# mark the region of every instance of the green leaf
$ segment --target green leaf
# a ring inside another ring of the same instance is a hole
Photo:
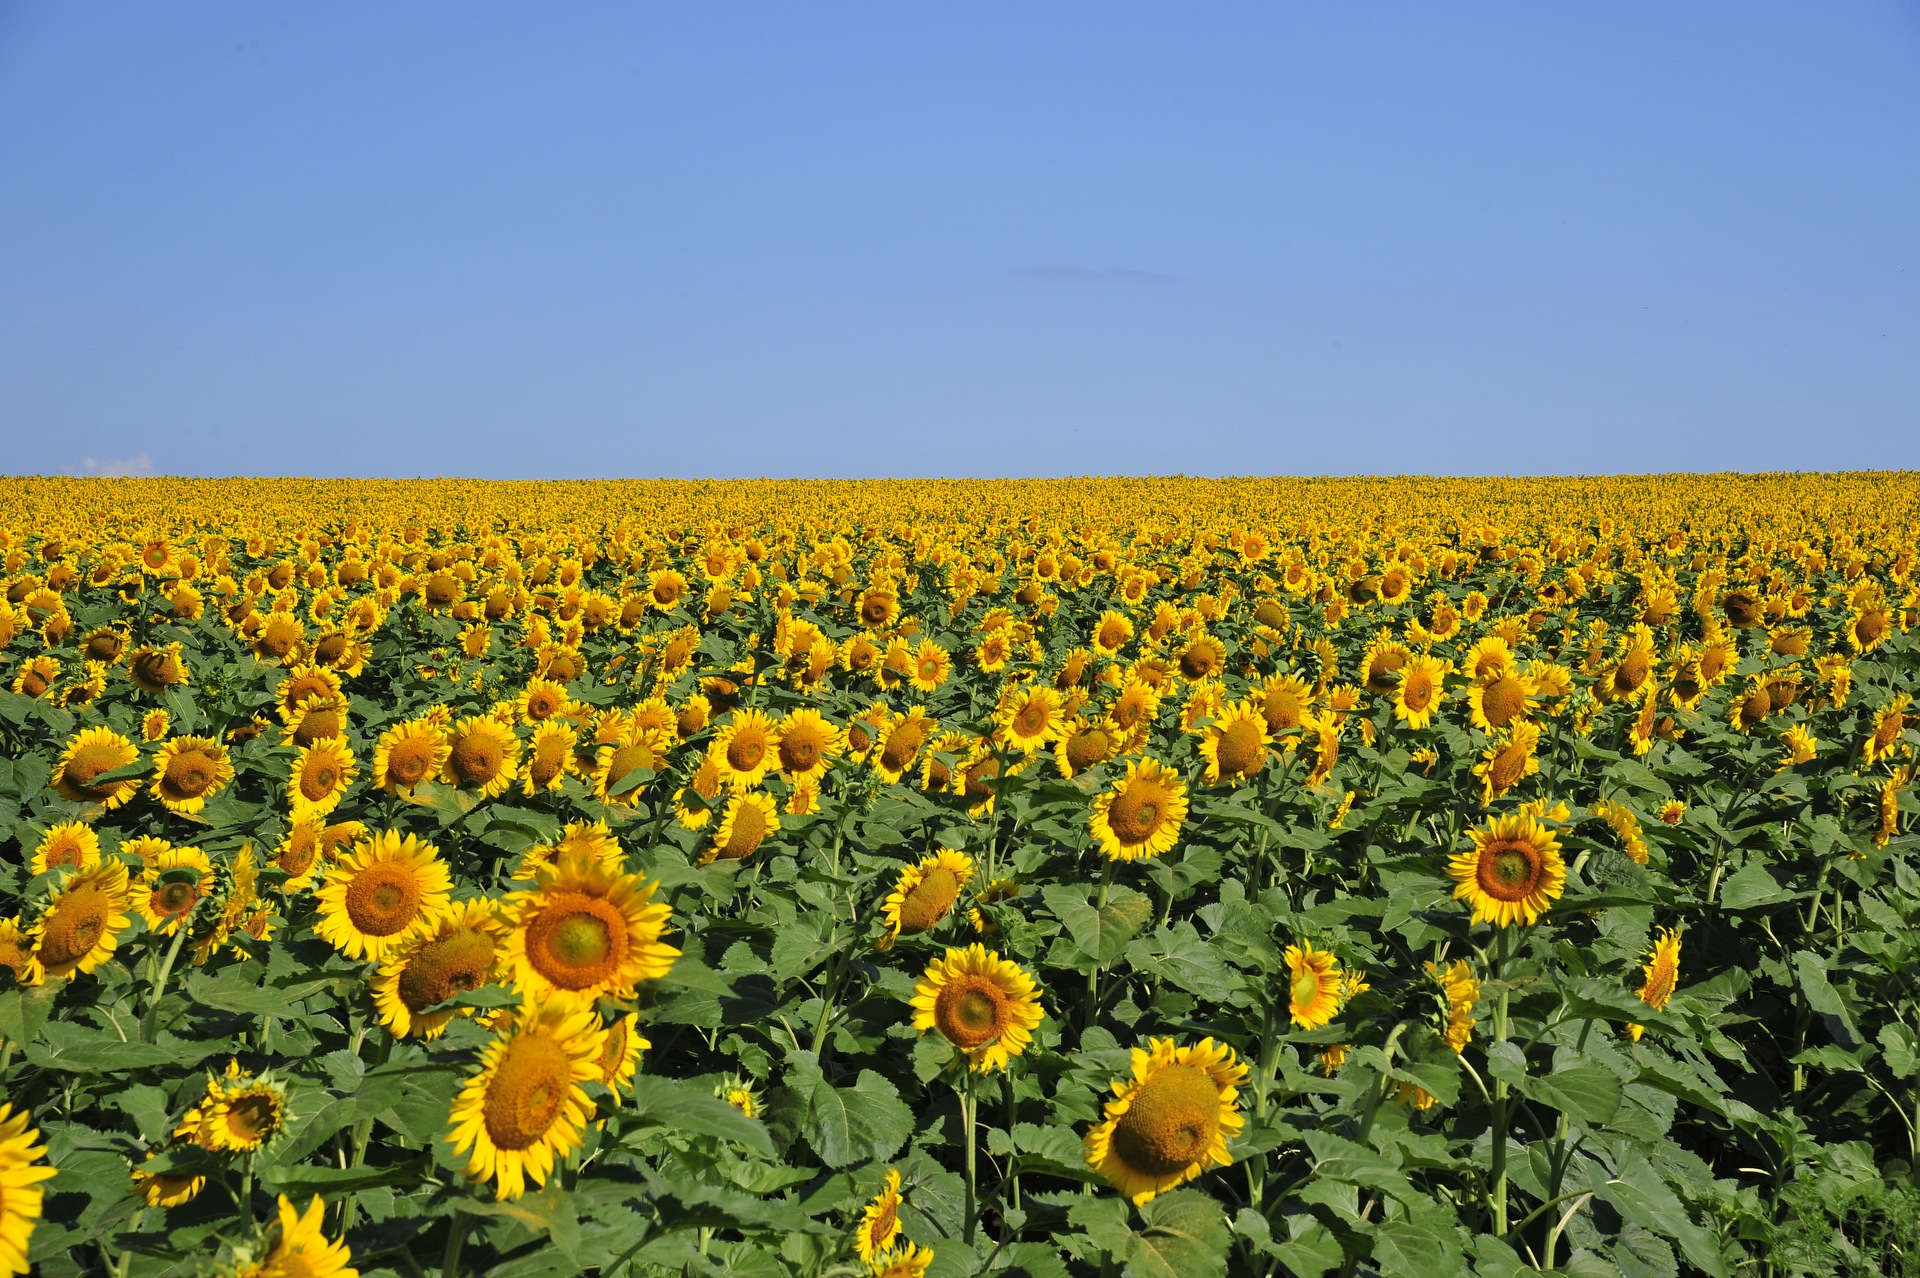
[[[1151,899],[1141,893],[1122,887],[1111,888],[1106,904],[1097,908],[1088,902],[1080,888],[1048,887],[1041,893],[1047,905],[1061,921],[1078,949],[1096,964],[1104,965],[1119,955],[1131,939],[1152,919],[1153,907]]]
[[[1583,1062],[1543,1075],[1528,1075],[1519,1080],[1520,1089],[1531,1099],[1565,1113],[1581,1122],[1591,1125],[1604,1124],[1612,1119],[1619,1106],[1621,1095],[1621,1083],[1616,1075],[1597,1064]]]
[[[709,1136],[739,1144],[769,1158],[775,1154],[766,1126],[726,1101],[692,1085],[678,1080],[639,1073],[633,1079],[632,1103],[636,1113],[662,1126],[697,1135]]]
[[[1596,1197],[1610,1204],[1624,1217],[1679,1244],[1688,1261],[1697,1268],[1716,1278],[1723,1278],[1728,1271],[1713,1236],[1690,1218],[1678,1196],[1647,1164],[1630,1164],[1622,1168],[1620,1178],[1597,1182],[1593,1187]]]
[[[1143,1227],[1130,1238],[1125,1257],[1127,1278],[1205,1278],[1226,1273],[1229,1230],[1223,1210],[1211,1197],[1191,1189],[1182,1189],[1156,1196],[1139,1209]]]
[[[1793,957],[1796,982],[1807,1002],[1809,1009],[1820,1016],[1830,1035],[1843,1047],[1849,1050],[1857,1049],[1863,1041],[1838,991],[1830,982],[1826,959],[1807,951],[1798,951]]]
[[[53,1009],[56,998],[68,982],[58,978],[49,978],[40,985],[8,989],[0,995],[0,1037],[16,1044],[27,1044],[36,1037]]]
[[[822,1161],[831,1167],[843,1167],[870,1160],[888,1159],[905,1143],[913,1128],[913,1112],[900,1098],[895,1086],[873,1070],[863,1070],[852,1088],[837,1088],[826,1081],[812,1052],[793,1053],[789,1087],[804,1105],[802,1132]]]
[[[1897,1079],[1911,1077],[1920,1072],[1920,1041],[1913,1030],[1902,1024],[1890,1023],[1882,1028],[1878,1040],[1883,1050],[1885,1063]]]
[[[223,1041],[190,1043],[164,1033],[156,1043],[122,1041],[115,1033],[56,1020],[42,1026],[39,1039],[27,1045],[27,1058],[43,1068],[75,1073],[116,1073],[162,1066],[192,1066],[212,1055],[232,1049]]]
[[[1373,1258],[1384,1278],[1441,1278],[1461,1272],[1463,1260],[1456,1229],[1446,1223],[1439,1211],[1429,1211],[1418,1216],[1397,1218],[1383,1221],[1375,1231]]]
[[[1720,887],[1719,905],[1726,910],[1742,910],[1781,903],[1792,899],[1792,895],[1777,882],[1760,861],[1754,861],[1731,876]]]

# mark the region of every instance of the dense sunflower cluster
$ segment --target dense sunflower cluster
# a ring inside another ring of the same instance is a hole
[[[1727,1268],[1794,1217],[1787,1186],[1835,1171],[1824,1141],[1882,1168],[1914,1156],[1914,802],[1920,478],[1870,474],[1501,481],[1171,480],[974,483],[541,484],[19,480],[0,488],[1,965],[0,1259],[18,1270],[81,1249],[252,1274],[405,1270],[428,1244],[457,1263],[674,1273],[737,1262],[770,1273],[1096,1272],[1182,1237],[1196,1271],[1323,1272],[1384,1255],[1431,1255],[1435,1272],[1561,1260]],[[1584,1192],[1606,1210],[1560,1216]]]

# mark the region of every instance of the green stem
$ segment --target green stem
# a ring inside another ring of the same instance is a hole
[[[1096,963],[1087,976],[1083,1025],[1083,1033],[1092,1027],[1096,1019],[1099,993],[1098,985],[1101,965]],[[1104,871],[1095,905],[1096,911],[1103,909],[1108,900],[1116,863],[1109,860]]]
[[[449,1221],[449,1235],[443,1255],[442,1278],[453,1278],[460,1273],[460,1259],[469,1230],[469,1218],[463,1209],[457,1209]]]
[[[830,960],[827,975],[822,987],[820,1012],[810,1040],[811,1047],[823,1066],[829,1052],[827,1034],[839,986],[843,978],[847,960],[843,953],[836,951]]]
[[[971,1081],[967,1079],[957,1085],[956,1090],[960,1103],[965,1154],[966,1192],[963,1240],[970,1248],[973,1244],[978,1214],[977,1175],[976,1102]]]
[[[1008,1139],[1011,1143],[1017,1120],[1017,1106],[1014,1084],[1010,1070],[1002,1074]],[[1014,1160],[1010,1183],[1010,1205],[1012,1209],[1019,1210],[1021,1201],[1021,1182],[1018,1162]]]
[[[183,920],[176,927],[173,939],[154,981],[149,1008],[142,1022],[141,1030],[142,1042],[152,1043],[156,1036],[162,999],[167,981],[185,940],[188,930],[187,923]]]
[[[1494,1081],[1494,1096],[1492,1129],[1490,1208],[1493,1220],[1493,1234],[1504,1238],[1508,1232],[1508,1204],[1507,1141],[1510,1116],[1509,1084],[1497,1077]],[[1503,1042],[1507,1039],[1510,988],[1506,979],[1510,951],[1509,930],[1503,927],[1496,942],[1499,958],[1495,969],[1501,984],[1494,1017],[1494,1041]]]

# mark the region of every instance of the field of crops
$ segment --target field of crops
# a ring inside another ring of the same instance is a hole
[[[1920,675],[1920,475],[1528,479],[478,483],[20,479],[0,483],[0,1273],[159,1275],[1129,1276],[1920,1273],[1920,843],[1912,818]]]

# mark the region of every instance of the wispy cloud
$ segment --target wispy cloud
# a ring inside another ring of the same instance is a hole
[[[1091,268],[1068,265],[1030,267],[1019,273],[1028,278],[1053,282],[1074,283],[1118,283],[1159,284],[1172,282],[1174,277],[1166,274],[1123,267]]]
[[[143,452],[133,458],[113,458],[99,459],[91,457],[82,457],[79,469],[69,472],[76,475],[99,477],[145,477],[161,474],[147,453]]]

